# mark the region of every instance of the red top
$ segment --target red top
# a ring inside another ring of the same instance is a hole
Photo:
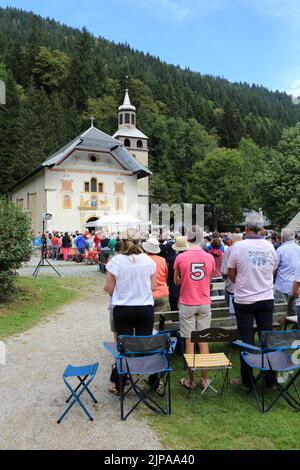
[[[180,272],[181,282],[180,297],[179,301],[181,304],[193,306],[207,305],[211,303],[210,296],[210,279],[212,274],[215,269],[215,262],[213,257],[211,254],[207,253],[200,247],[194,247],[183,253],[179,254],[176,258],[174,266],[174,270]]]

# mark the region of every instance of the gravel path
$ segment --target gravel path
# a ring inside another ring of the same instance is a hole
[[[62,277],[96,277],[99,273],[99,269],[98,265],[89,265],[84,262],[80,263],[73,262],[75,261],[66,262],[62,260],[57,261],[55,260],[49,260],[55,269],[60,273]],[[34,255],[28,263],[24,263],[22,267],[18,271],[19,275],[22,276],[30,277],[32,276],[36,266],[38,265],[40,258]],[[45,266],[40,268],[38,276],[53,276],[58,277],[54,270],[45,262]]]
[[[107,307],[107,296],[103,293],[103,278],[91,280],[90,291],[83,292],[80,300],[62,307],[57,314],[27,332],[7,340],[7,364],[0,366],[1,399],[0,406],[0,449],[98,449],[113,450],[140,449],[151,450],[163,448],[154,432],[147,424],[145,419],[135,413],[122,423],[119,418],[119,399],[107,391],[107,383],[110,372],[111,358],[108,352],[100,345],[101,340],[111,340]],[[81,397],[95,420],[91,423],[78,405],[74,405],[61,424],[55,424],[63,409],[67,391],[61,376],[67,364],[87,364],[100,361],[98,372],[90,387],[98,400],[98,405],[94,404],[85,392]]]

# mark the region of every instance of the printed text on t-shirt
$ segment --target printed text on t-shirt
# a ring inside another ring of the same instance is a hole
[[[206,274],[205,269],[205,263],[191,263],[190,274],[191,279],[195,281],[199,281],[203,279],[204,278]]]

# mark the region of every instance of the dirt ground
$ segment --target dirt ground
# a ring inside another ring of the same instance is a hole
[[[0,366],[1,401],[0,406],[0,449],[95,449],[116,450],[137,449],[154,450],[162,447],[153,430],[148,426],[145,418],[141,418],[141,414],[133,413],[126,422],[120,422],[118,398],[107,391],[108,380],[110,373],[111,357],[99,342],[103,340],[111,340],[112,336],[109,327],[109,317],[107,307],[108,298],[103,292],[103,278],[92,278],[89,288],[84,290],[80,300],[64,306],[54,315],[27,332],[7,340],[7,363]],[[78,405],[74,405],[60,425],[56,423],[65,406],[64,402],[68,392],[61,375],[68,364],[80,365],[93,363],[100,362],[97,375],[91,385],[91,389],[98,400],[98,404],[94,405],[87,393],[82,394],[82,399],[93,416],[95,420],[91,423]]]

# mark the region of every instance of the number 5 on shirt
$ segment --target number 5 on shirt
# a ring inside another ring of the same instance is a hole
[[[198,281],[202,280],[205,276],[205,263],[191,263],[191,269],[190,276],[194,281]]]

